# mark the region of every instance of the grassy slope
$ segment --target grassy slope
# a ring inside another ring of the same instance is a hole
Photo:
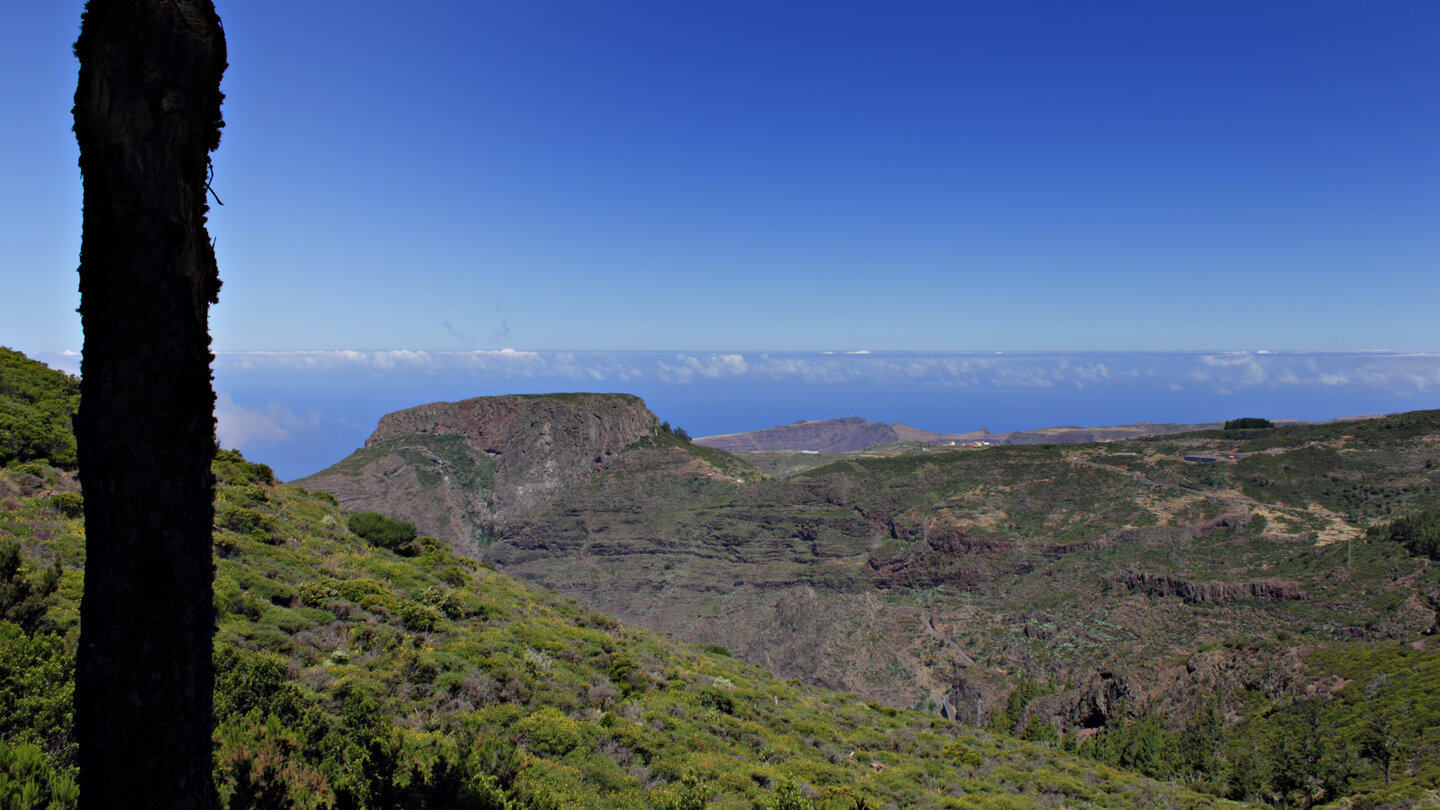
[[[538,590],[430,545],[409,558],[367,547],[344,529],[344,512],[300,489],[268,484],[268,470],[230,455],[216,463],[222,502],[259,516],[245,533],[217,532],[217,776],[229,806],[253,806],[280,797],[299,806],[441,806],[445,797],[466,796],[461,806],[610,807],[681,807],[703,795],[712,807],[791,806],[786,798],[810,797],[816,807],[1207,806],[1210,801],[1037,745],[987,735],[922,714],[870,706],[851,696],[782,681],[723,653],[685,646],[649,632],[631,630],[560,597]],[[66,571],[50,617],[54,652],[40,663],[60,672],[36,680],[34,666],[0,667],[6,690],[40,702],[67,687],[83,559],[82,524],[55,510],[45,480],[0,472],[5,499],[0,536],[18,540],[35,568],[61,555]],[[22,718],[6,715],[5,740],[40,742],[62,772],[73,762],[66,717],[35,733]],[[6,652],[19,647],[14,629],[6,629]]]

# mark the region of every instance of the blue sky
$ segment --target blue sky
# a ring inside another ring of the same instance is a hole
[[[1440,349],[1433,311],[1440,294],[1440,5],[1432,2],[679,2],[511,0],[431,3],[218,1],[230,46],[224,138],[215,158],[215,189],[225,204],[211,215],[225,289],[212,317],[217,350],[588,350],[842,351]],[[70,53],[82,2],[17,2],[0,34],[0,147],[8,158],[0,168],[0,343],[33,353],[80,348],[74,268],[78,257],[80,186],[69,113],[77,66]]]

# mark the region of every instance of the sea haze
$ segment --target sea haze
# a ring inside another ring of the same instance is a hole
[[[220,442],[272,467],[285,480],[321,470],[361,446],[383,413],[428,402],[499,394],[571,391],[624,392],[641,396],[658,416],[698,436],[754,430],[801,420],[854,416],[941,432],[1020,430],[1062,425],[1097,426],[1142,422],[1204,422],[1244,416],[1314,420],[1440,407],[1440,353],[1360,352],[1058,352],[1036,353],[538,352],[503,350],[464,352],[383,351],[221,352],[214,363]],[[76,357],[46,358],[73,372]]]

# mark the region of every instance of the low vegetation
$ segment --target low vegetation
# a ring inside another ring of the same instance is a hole
[[[216,461],[220,501],[262,516],[242,529],[217,527],[216,777],[226,807],[720,808],[991,807],[1092,804],[1106,807],[1207,806],[1212,802],[1187,791],[1074,758],[1049,745],[995,736],[916,711],[899,711],[776,677],[732,657],[722,647],[692,648],[653,633],[628,629],[573,602],[532,588],[432,544],[404,557],[348,528],[378,525],[295,488],[268,482],[268,469],[228,453]],[[56,508],[46,485],[21,486],[13,473],[0,473],[7,499],[0,530],[25,561],[6,571],[8,593],[40,594],[46,610],[24,624],[0,620],[0,762],[38,804],[74,805],[74,751],[70,706],[83,548],[82,522]]]

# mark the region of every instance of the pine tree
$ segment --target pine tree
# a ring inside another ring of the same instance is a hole
[[[81,791],[87,807],[133,806],[213,808],[219,804],[211,778],[213,585],[212,557],[214,419],[207,309],[217,299],[219,281],[212,245],[205,228],[211,150],[217,148],[222,127],[220,81],[227,62],[224,35],[211,0],[88,0],[75,50],[81,66],[73,111],[84,193],[80,278],[83,347],[80,408],[75,418],[80,473],[85,495],[87,558],[77,665],[76,712]]]

